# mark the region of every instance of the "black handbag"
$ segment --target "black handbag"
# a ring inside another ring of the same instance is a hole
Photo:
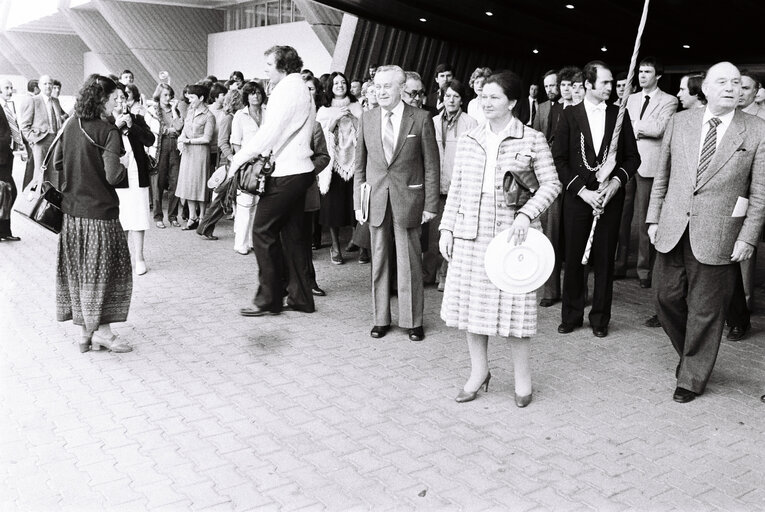
[[[62,195],[50,181],[44,181],[40,184],[30,183],[22,193],[23,198],[15,210],[41,226],[57,234],[61,231],[63,220],[63,213],[61,209]],[[48,163],[64,130],[68,119],[59,131],[47,152],[41,167],[43,177],[46,176]]]

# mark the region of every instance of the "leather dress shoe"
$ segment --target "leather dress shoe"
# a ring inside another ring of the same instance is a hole
[[[423,326],[412,328],[408,330],[408,336],[411,341],[421,341],[425,338]]]
[[[21,238],[16,236],[10,235],[0,236],[0,241],[11,241],[11,242],[15,241],[19,241],[22,239]]]
[[[735,326],[731,327],[726,337],[730,341],[740,341],[744,338],[751,328],[751,324],[746,325],[748,326],[742,327]]]
[[[218,240],[218,237],[211,234],[199,234],[200,238],[210,241],[213,241]]]
[[[651,280],[649,279],[640,279],[639,282],[640,288],[645,289],[651,288]]]
[[[322,296],[320,297],[326,296],[326,292],[318,286],[314,286],[311,291],[314,296]]]
[[[659,320],[657,315],[653,315],[644,322],[644,325],[651,328],[656,328],[661,327],[661,323]]]
[[[677,387],[673,395],[673,401],[680,403],[687,403],[694,400],[696,398],[697,394],[694,392],[681,387]]]
[[[539,305],[541,307],[550,307],[560,301],[560,299],[559,299],[544,298],[540,300]]]
[[[381,338],[385,336],[390,329],[390,325],[384,325],[382,326],[374,325],[370,332],[370,336],[373,338]]]
[[[561,334],[567,334],[573,332],[577,327],[581,327],[583,325],[581,324],[572,324],[564,322],[562,322],[558,327],[557,331]]]
[[[597,327],[592,327],[592,331],[594,335],[595,336],[601,338],[607,337],[608,335],[608,327],[606,326],[601,326]]]
[[[360,251],[358,259],[358,263],[362,264],[366,264],[370,263],[371,259],[368,249],[363,249],[363,247]]]
[[[240,309],[240,315],[247,317],[257,317],[269,315],[279,315],[281,311],[274,311],[263,309],[256,307],[246,307]]]

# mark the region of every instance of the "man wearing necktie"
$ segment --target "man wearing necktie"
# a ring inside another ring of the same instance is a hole
[[[676,114],[668,124],[663,141],[647,213],[648,234],[658,253],[655,267],[657,315],[680,359],[676,370],[677,384],[672,398],[679,403],[689,402],[704,391],[715,364],[725,320],[740,262],[752,257],[765,219],[765,121],[736,110],[741,88],[741,76],[734,64],[723,62],[714,65],[707,72],[702,89],[708,101],[706,109],[693,109]]]
[[[19,123],[23,135],[29,142],[31,146],[35,165],[34,180],[38,181],[42,179],[41,165],[49,148],[62,124],[62,116],[63,112],[57,98],[52,98],[52,80],[48,75],[42,75],[39,80],[40,94],[32,97],[29,101],[23,103],[20,110]]]
[[[678,99],[674,96],[666,93],[659,89],[658,82],[663,73],[663,65],[653,57],[646,57],[639,64],[638,81],[642,91],[628,96],[627,106],[641,159],[641,164],[637,172],[634,185],[625,189],[625,202],[621,220],[619,244],[616,260],[615,275],[622,277],[626,275],[633,212],[638,218],[638,241],[637,272],[640,288],[650,288],[655,251],[648,238],[645,220],[651,190],[661,148],[661,143],[667,124],[678,108]]]
[[[583,71],[586,94],[583,101],[562,111],[552,148],[552,152],[564,192],[562,220],[565,244],[565,265],[562,295],[561,322],[558,333],[567,334],[583,324],[586,290],[583,257],[593,222],[593,211],[601,214],[594,235],[589,261],[594,273],[594,286],[589,321],[595,337],[607,337],[611,313],[614,259],[624,196],[624,188],[640,165],[640,160],[628,113],[625,114],[616,153],[611,155],[610,145],[617,119],[618,107],[605,104],[611,93],[613,80],[611,72],[603,62],[595,61],[587,64]],[[603,185],[597,179],[600,175]]]
[[[6,188],[10,193],[10,205],[2,205],[7,207],[7,218],[0,217],[0,241],[17,241],[21,239],[12,234],[10,219],[10,209],[17,196],[17,189],[12,175],[13,167],[13,152],[16,147],[24,148],[21,137],[12,109],[12,103],[10,99],[13,91],[13,86],[8,80],[1,83],[2,91],[0,98],[3,107],[0,111],[0,187]]]
[[[357,138],[354,183],[354,207],[358,222],[368,222],[370,227],[374,324],[370,336],[381,339],[388,332],[391,322],[391,258],[395,258],[398,288],[399,326],[408,330],[409,340],[418,341],[424,339],[423,320],[424,297],[422,261],[420,238],[421,225],[435,217],[438,210],[439,194],[439,155],[433,123],[428,112],[405,104],[401,95],[406,79],[404,72],[399,66],[382,66],[376,69],[374,81],[379,107],[363,113]],[[368,220],[362,217],[362,200],[361,187],[365,182],[370,187]]]

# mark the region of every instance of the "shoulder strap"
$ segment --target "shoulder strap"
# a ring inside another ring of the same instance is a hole
[[[283,143],[278,152],[272,154],[272,159],[275,161],[278,156],[295,137],[306,125],[310,119],[310,112],[306,119],[298,130],[290,135],[287,140]]]
[[[57,133],[51,145],[48,150],[41,166],[41,169],[44,173],[47,168],[47,165],[51,157],[54,152],[55,148],[61,137],[63,133],[64,129],[72,118],[68,118],[63,124]]]
[[[89,135],[84,129],[81,122],[81,119],[78,118],[79,127],[81,131],[90,143],[95,146],[102,150],[106,151],[108,149],[96,143]]]

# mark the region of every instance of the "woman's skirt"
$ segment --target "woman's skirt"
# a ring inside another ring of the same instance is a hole
[[[210,153],[208,144],[185,144],[181,157],[179,175],[175,195],[182,199],[197,201],[204,201],[206,197],[209,162]]]
[[[151,217],[149,205],[149,187],[139,187],[139,180],[137,168],[131,165],[128,169],[128,188],[117,188],[116,191],[119,198],[120,207],[119,210],[119,221],[124,231],[144,231],[149,229],[151,222]]]
[[[132,292],[132,271],[129,251],[125,234],[119,220],[104,220],[79,218],[64,214],[62,229],[59,237],[57,257],[56,296],[57,321],[72,320],[75,325],[85,326],[88,331],[93,331],[103,324],[127,321]]]
[[[333,170],[329,189],[326,194],[321,196],[319,219],[319,223],[325,227],[341,227],[354,225],[355,220],[355,216],[353,208],[353,179],[346,181],[337,173]]]
[[[441,315],[447,325],[476,334],[506,337],[529,337],[537,333],[537,312],[536,291],[525,294],[511,294],[502,291],[490,281],[485,269],[484,259],[488,245],[496,234],[510,227],[514,218],[514,210],[506,207],[495,207],[493,194],[484,194],[481,198],[477,239],[473,240],[454,238],[452,259],[448,266]],[[538,227],[538,220],[531,226]]]

